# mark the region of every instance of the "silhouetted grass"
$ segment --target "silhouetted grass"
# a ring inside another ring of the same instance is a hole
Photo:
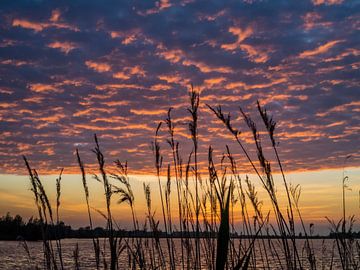
[[[136,199],[133,192],[128,170],[128,163],[115,160],[116,169],[108,169],[98,138],[94,136],[95,146],[93,150],[98,166],[98,173],[93,176],[104,188],[105,212],[91,208],[87,175],[78,150],[76,156],[81,174],[90,228],[93,232],[93,209],[106,220],[106,235],[103,245],[96,235],[92,236],[95,265],[96,269],[218,269],[272,269],[274,262],[283,269],[324,269],[323,259],[317,258],[312,241],[312,227],[307,229],[301,213],[300,200],[301,188],[287,182],[277,145],[275,134],[276,123],[258,101],[257,109],[267,133],[271,148],[275,156],[275,161],[269,161],[263,150],[263,141],[257,125],[248,114],[240,108],[240,112],[247,127],[252,135],[257,161],[252,159],[238,129],[233,126],[230,115],[223,112],[221,106],[207,106],[224,125],[223,132],[230,133],[261,183],[271,203],[271,210],[266,213],[261,209],[263,203],[254,184],[245,174],[243,178],[239,171],[237,161],[232,153],[236,149],[230,149],[227,145],[218,165],[214,159],[213,148],[209,145],[207,165],[208,172],[200,174],[198,155],[199,144],[198,123],[200,103],[200,95],[192,88],[190,92],[190,105],[188,109],[191,119],[188,125],[193,150],[183,159],[180,154],[181,145],[176,140],[176,123],[172,120],[171,109],[169,109],[163,130],[162,122],[158,124],[152,144],[155,171],[159,192],[161,210],[158,219],[152,201],[153,193],[149,184],[143,183],[146,206],[144,222],[140,223],[135,208]],[[52,207],[37,172],[31,168],[26,158],[24,157],[42,229],[44,261],[44,269],[64,269],[61,239],[56,240],[56,251],[48,236],[48,225],[54,225]],[[346,232],[345,213],[343,219],[338,223],[329,220],[335,237],[331,265],[338,254],[343,269],[359,269],[360,242],[350,237],[355,219],[349,220]],[[112,210],[114,200],[119,204],[126,203],[129,207],[134,232],[151,231],[152,238],[142,238],[136,235],[131,238],[119,238],[116,230],[120,229]],[[285,190],[286,200],[285,205],[280,205],[273,174],[273,166],[277,166],[280,172]],[[61,205],[61,173],[56,182],[56,223],[59,224],[59,209]],[[77,245],[73,251],[74,269],[81,269],[80,249]],[[164,130],[168,137],[165,141],[170,149],[160,147],[160,134]],[[300,231],[304,236],[304,247],[300,249],[295,237]],[[127,265],[119,265],[119,258],[127,257]],[[163,154],[170,157],[165,167]],[[166,182],[164,186],[160,178],[166,174]],[[295,223],[301,224],[301,230],[296,231]],[[236,219],[240,219],[240,230],[235,224]],[[166,234],[165,240],[161,238],[162,228]],[[232,238],[235,234],[243,237],[239,239]],[[171,200],[171,193],[175,191],[175,196]],[[236,216],[236,208],[240,210],[240,214]]]

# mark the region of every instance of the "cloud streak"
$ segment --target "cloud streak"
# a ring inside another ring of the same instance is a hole
[[[321,54],[323,54],[327,52],[333,47],[337,44],[341,42],[344,42],[344,40],[334,40],[336,41],[331,41],[316,48],[312,50],[308,50],[303,52],[299,55],[300,58],[304,58],[311,57]]]

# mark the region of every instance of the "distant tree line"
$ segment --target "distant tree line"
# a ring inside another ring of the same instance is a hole
[[[19,215],[12,216],[8,213],[0,218],[0,240],[20,240],[22,239],[30,241],[41,240],[42,236],[41,223],[39,219],[31,217],[27,222]],[[61,238],[65,238],[70,236],[72,231],[71,226],[65,226],[64,222],[60,222],[56,225],[47,225],[47,233],[50,239]]]
[[[45,227],[46,239],[53,239],[76,238],[90,238],[94,236],[99,237],[106,237],[106,230],[100,227],[98,227],[92,230],[88,227],[76,229],[72,229],[70,225],[66,225],[62,220],[58,224],[41,224],[41,221],[37,218],[30,217],[28,221],[26,221],[19,215],[12,216],[10,213],[8,213],[0,218],[0,240],[20,240],[35,241],[43,239],[42,230],[42,225]]]
[[[0,240],[17,240],[36,241],[42,239],[41,223],[39,219],[31,217],[27,222],[19,215],[12,216],[9,212],[0,218]],[[108,233],[108,231],[101,227],[97,227],[92,230],[88,227],[81,227],[78,229],[72,229],[70,225],[66,225],[62,221],[57,224],[47,224],[46,227],[47,239],[81,238],[106,237]],[[150,231],[136,230],[137,231],[118,230],[116,233],[118,237],[155,237],[154,232]],[[205,232],[200,233],[200,237],[216,237],[216,233]],[[160,230],[156,232],[156,237],[164,238],[170,236]],[[360,238],[360,231],[346,235],[346,237],[356,238]],[[235,233],[230,236],[234,238],[243,238],[250,237]],[[332,232],[325,238],[335,238],[341,235]],[[173,232],[171,237],[175,238],[181,236],[181,232]],[[191,238],[195,237],[195,233],[189,232],[188,236],[183,233],[183,237],[187,237]],[[304,238],[304,236],[300,233],[296,238]],[[324,238],[324,236],[320,236],[312,236],[312,238]],[[276,236],[267,236],[264,238],[276,238]]]

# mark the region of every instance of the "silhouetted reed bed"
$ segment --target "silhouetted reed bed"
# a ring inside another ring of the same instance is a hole
[[[233,138],[238,148],[232,150],[227,145],[219,165],[214,160],[213,148],[208,146],[207,173],[200,172],[198,157],[199,142],[198,133],[198,120],[200,100],[199,93],[192,89],[190,93],[190,104],[188,110],[190,117],[188,126],[192,149],[186,158],[180,155],[181,146],[176,139],[176,130],[171,108],[164,122],[160,122],[156,130],[152,144],[154,159],[154,173],[158,179],[159,194],[154,195],[149,184],[143,183],[144,194],[146,201],[146,213],[145,222],[140,222],[134,207],[136,203],[128,172],[128,163],[115,160],[116,170],[108,169],[98,138],[94,135],[95,145],[93,150],[98,166],[98,173],[93,177],[103,186],[105,199],[105,211],[93,209],[90,200],[86,168],[77,149],[76,156],[82,181],[89,225],[93,231],[93,215],[101,215],[106,222],[106,237],[101,239],[93,233],[91,240],[96,269],[258,269],[272,269],[276,266],[282,269],[325,269],[322,258],[314,252],[312,225],[308,229],[302,217],[300,203],[301,187],[292,185],[287,181],[279,152],[275,132],[276,123],[266,110],[257,101],[257,110],[267,133],[269,144],[276,158],[271,162],[265,154],[263,145],[264,135],[260,136],[257,124],[241,107],[239,112],[252,135],[257,160],[253,158],[243,141],[242,133],[232,125],[230,113],[224,113],[221,106],[206,106],[223,125],[223,133],[228,132]],[[29,176],[41,228],[44,262],[41,266],[46,269],[64,269],[62,242],[60,237],[51,242],[48,229],[59,223],[59,208],[61,204],[61,171],[56,183],[57,196],[55,214],[38,174],[24,157]],[[360,242],[352,237],[353,217],[346,220],[344,204],[344,216],[339,222],[329,220],[335,238],[331,254],[331,262],[326,265],[333,270],[335,260],[340,260],[342,269],[360,269]],[[119,204],[128,204],[134,231],[149,231],[153,237],[121,237],[118,232],[120,228],[112,211],[112,205],[115,201]],[[261,209],[262,201],[254,184],[246,175],[241,176],[238,163],[232,152],[240,150],[255,174],[266,193],[272,209],[266,213]],[[273,166],[279,171],[285,190],[286,201],[280,205],[276,187],[273,177]],[[77,245],[73,251],[73,268],[81,269],[81,249]],[[153,196],[159,196],[161,218],[157,218],[152,201]],[[159,132],[166,132],[168,147],[161,148]],[[296,237],[300,233],[304,236],[300,246]],[[120,258],[127,258],[126,265],[119,265]],[[240,230],[235,227],[235,220],[240,220]],[[165,175],[167,180],[164,186],[160,179]],[[235,216],[234,208],[240,209],[240,215]],[[229,236],[241,234],[240,240]],[[295,230],[295,224],[300,224],[301,230]],[[170,156],[165,165],[163,156]],[[177,207],[170,207],[175,203]]]

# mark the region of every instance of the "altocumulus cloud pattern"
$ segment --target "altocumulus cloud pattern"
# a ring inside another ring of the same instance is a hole
[[[340,166],[347,155],[352,154],[349,166],[359,162],[360,96],[359,85],[360,1],[323,0],[303,1],[210,1],[88,1],[0,1],[0,132],[0,153],[1,173],[23,172],[22,154],[27,155],[42,172],[52,172],[59,166],[75,171],[74,149],[79,148],[86,162],[92,163],[92,133],[97,132],[108,159],[128,160],[133,171],[149,173],[153,165],[149,144],[158,122],[164,119],[169,107],[173,107],[173,114],[177,124],[177,139],[183,142],[189,139],[187,121],[188,92],[191,82],[201,93],[200,130],[201,158],[206,157],[206,148],[208,144],[216,145],[216,154],[221,154],[226,144],[232,144],[227,133],[221,132],[222,126],[203,104],[224,104],[224,111],[231,111],[235,122],[243,131],[244,141],[250,141],[250,135],[243,126],[238,109],[240,105],[252,114],[257,99],[268,108],[278,121],[277,134],[283,159],[288,161],[287,170],[330,168]]]

